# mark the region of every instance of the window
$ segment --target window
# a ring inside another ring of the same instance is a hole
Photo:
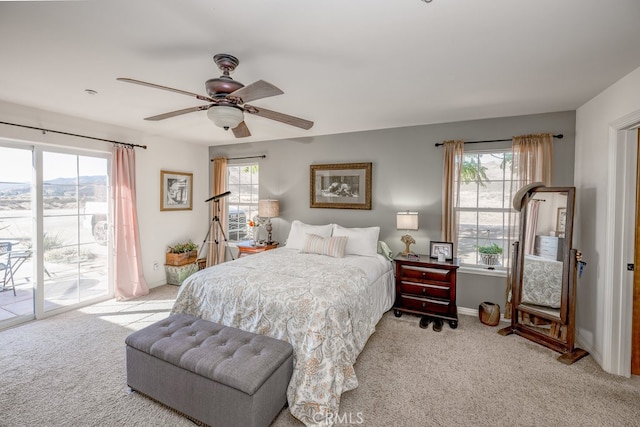
[[[228,208],[228,241],[239,241],[253,239],[253,228],[248,226],[248,222],[258,215],[259,183],[259,164],[236,164],[227,166],[228,178],[228,189],[231,193],[228,198],[227,204]]]
[[[458,256],[461,264],[493,269],[507,269],[510,230],[509,223],[517,217],[511,203],[511,173],[512,155],[511,150],[501,150],[499,151],[480,151],[468,152],[464,154],[461,172],[458,232]],[[482,255],[483,248],[494,255]],[[512,226],[517,228],[517,224]]]

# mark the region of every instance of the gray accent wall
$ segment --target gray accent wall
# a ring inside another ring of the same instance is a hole
[[[412,248],[415,253],[428,254],[430,241],[441,241],[442,179],[443,147],[435,147],[435,143],[455,139],[467,141],[506,139],[518,135],[547,132],[564,135],[563,139],[556,139],[554,146],[553,185],[558,186],[573,186],[575,135],[575,111],[438,124],[320,136],[306,138],[245,143],[210,147],[211,158],[223,156],[228,158],[266,155],[265,159],[257,159],[260,166],[260,198],[274,198],[280,201],[280,217],[272,220],[274,239],[282,243],[286,240],[292,220],[297,219],[310,224],[337,223],[346,227],[380,226],[380,240],[385,240],[395,252],[405,249],[400,237],[404,232],[396,229],[396,212],[410,210],[419,212],[419,231],[410,232],[417,242]],[[331,209],[310,208],[310,164],[361,163],[372,162],[372,210]],[[461,270],[458,277],[457,306],[476,310],[481,302],[490,301],[499,304],[504,311],[505,276],[495,273]],[[466,150],[508,148],[511,141],[464,145]]]

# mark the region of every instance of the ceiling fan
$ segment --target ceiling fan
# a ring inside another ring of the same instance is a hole
[[[227,130],[231,128],[236,138],[249,137],[251,134],[244,120],[244,112],[277,121],[304,129],[310,129],[314,123],[310,121],[282,113],[244,103],[264,98],[283,94],[284,92],[275,86],[263,80],[259,80],[246,86],[230,77],[230,73],[234,71],[239,63],[237,58],[228,54],[217,54],[212,58],[224,75],[206,81],[205,88],[208,96],[198,94],[129,78],[117,78],[117,80],[169,91],[197,98],[211,104],[192,107],[145,118],[145,120],[157,121],[193,112],[207,110],[207,116],[218,126]]]

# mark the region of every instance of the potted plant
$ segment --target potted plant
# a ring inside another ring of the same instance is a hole
[[[181,243],[171,246],[167,247],[166,260],[165,264],[173,266],[179,266],[188,264],[196,262],[197,256],[197,245],[190,240],[185,243]]]
[[[503,251],[502,247],[494,242],[492,244],[477,247],[478,252],[483,263],[491,266],[499,264],[500,255],[501,255]]]

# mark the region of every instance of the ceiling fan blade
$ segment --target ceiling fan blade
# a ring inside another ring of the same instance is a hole
[[[232,129],[233,132],[235,137],[238,138],[248,137],[252,135],[251,134],[245,122],[243,120],[237,127]]]
[[[209,97],[202,95],[165,86],[155,84],[134,79],[126,78],[117,78],[118,81],[121,81],[136,84],[150,87],[169,91],[189,96],[191,96],[203,101],[213,102],[217,102],[217,101]]]
[[[228,97],[241,98],[243,103],[252,101],[264,98],[283,94],[283,91],[275,86],[263,80],[260,80],[243,87],[229,94]]]
[[[244,105],[244,110],[248,113],[263,117],[308,130],[314,125],[314,122],[303,119],[282,113],[277,112],[263,108],[260,108],[248,105]]]
[[[211,105],[204,105],[202,106],[192,107],[162,114],[145,118],[144,120],[157,121],[189,113],[197,111],[207,110]]]

